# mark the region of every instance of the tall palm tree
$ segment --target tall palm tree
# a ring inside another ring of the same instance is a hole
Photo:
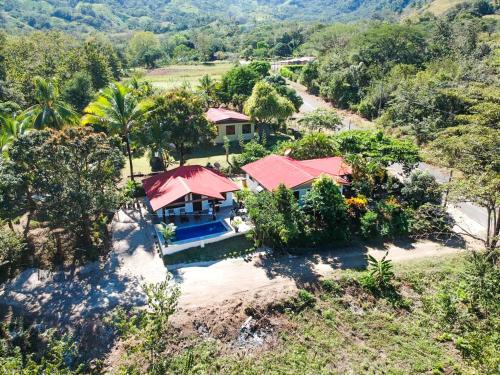
[[[4,157],[8,155],[8,150],[12,143],[22,135],[31,129],[29,123],[24,123],[20,121],[14,117],[4,116],[0,115],[0,151]]]
[[[130,143],[130,133],[131,129],[139,124],[151,110],[152,106],[152,101],[148,100],[139,101],[134,93],[132,89],[119,83],[112,83],[107,87],[100,91],[98,98],[84,109],[85,114],[81,121],[82,125],[92,125],[103,124],[108,128],[110,133],[121,135],[124,139],[126,144],[130,170],[131,179],[134,180],[132,157]]]
[[[35,87],[35,99],[37,103],[29,108],[21,114],[22,122],[27,126],[33,127],[36,129],[41,129],[48,127],[61,130],[66,125],[72,125],[77,123],[78,116],[69,104],[60,99],[59,92],[56,86],[51,82],[37,76],[34,81]]]

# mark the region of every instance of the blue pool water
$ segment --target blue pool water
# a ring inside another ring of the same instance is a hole
[[[191,239],[196,239],[201,237],[210,236],[222,233],[229,231],[224,224],[219,221],[214,222],[193,226],[189,227],[176,229],[174,243]]]

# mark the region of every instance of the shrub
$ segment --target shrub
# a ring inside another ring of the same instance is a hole
[[[363,237],[367,239],[374,238],[378,237],[379,233],[378,228],[378,214],[373,211],[367,211],[361,218],[361,233]]]
[[[303,302],[304,305],[308,306],[312,306],[315,304],[316,300],[316,299],[313,294],[305,290],[301,289],[300,291],[299,289],[298,296],[299,300]]]
[[[129,199],[142,197],[146,194],[145,193],[144,189],[141,183],[137,181],[128,180],[126,184],[123,189],[124,196]]]
[[[22,237],[10,230],[5,228],[0,228],[0,269],[2,270],[2,274],[8,276],[13,276],[15,272],[20,266],[21,261],[27,248],[26,244],[22,238]]]
[[[233,159],[233,163],[236,168],[240,168],[245,165],[252,162],[256,161],[270,154],[270,152],[266,149],[264,145],[261,144],[254,140],[253,140],[243,145],[243,152],[239,155],[235,156]]]
[[[409,233],[413,235],[420,235],[424,236],[451,233],[454,224],[454,220],[446,210],[445,208],[439,205],[435,205],[430,203],[426,203],[414,210],[408,210],[409,224]]]
[[[392,261],[387,258],[388,253],[387,251],[382,259],[378,260],[371,255],[368,255],[367,259],[368,263],[368,269],[369,273],[375,284],[380,288],[385,288],[389,286],[394,276]]]
[[[405,182],[404,186],[401,190],[401,194],[403,199],[410,207],[417,208],[426,203],[437,204],[441,204],[441,188],[432,175],[425,171],[415,170]]]
[[[320,283],[323,290],[329,293],[333,293],[336,294],[340,293],[341,289],[341,286],[335,280],[327,279],[326,280],[322,280],[321,283]]]

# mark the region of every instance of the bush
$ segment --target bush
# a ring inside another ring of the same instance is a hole
[[[308,306],[312,306],[315,304],[316,300],[316,299],[313,294],[305,290],[301,289],[300,291],[299,289],[298,296],[299,300],[303,302],[304,305]]]
[[[270,154],[270,153],[265,147],[265,146],[259,143],[255,139],[243,145],[243,152],[239,155],[233,158],[233,162],[234,166],[238,169],[247,164],[258,160]]]
[[[27,248],[26,244],[21,236],[6,228],[0,228],[0,270],[2,270],[1,274],[7,276],[13,276],[16,270],[20,268],[20,264]]]
[[[136,181],[128,180],[124,188],[123,189],[124,194],[126,198],[137,198],[145,196],[145,193],[144,188],[140,182]]]
[[[326,292],[336,294],[340,293],[341,289],[341,287],[338,282],[334,281],[336,280],[326,279],[328,280],[323,280],[320,282],[321,286],[322,289]]]
[[[409,219],[409,233],[413,235],[434,235],[451,233],[454,224],[454,220],[446,210],[445,208],[439,205],[435,205],[430,203],[426,203],[415,210],[407,210]]]
[[[401,194],[403,199],[410,207],[417,208],[426,203],[437,204],[441,204],[441,188],[432,175],[425,171],[415,170],[411,174],[408,180],[406,180],[404,186],[401,190]]]
[[[379,233],[378,228],[378,214],[373,211],[367,211],[361,218],[361,233],[364,238],[369,239],[378,237]]]

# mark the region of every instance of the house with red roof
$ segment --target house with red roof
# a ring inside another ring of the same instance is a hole
[[[217,126],[217,135],[213,142],[218,144],[222,144],[224,140],[224,136],[227,136],[230,141],[236,141],[241,139],[245,140],[249,140],[253,138],[255,133],[255,127],[253,123],[251,123],[249,117],[241,113],[227,109],[220,107],[222,108],[210,108],[206,113],[206,118]]]
[[[163,172],[154,176],[147,178],[142,181],[146,196],[153,212],[155,212],[161,217],[172,215],[195,213],[199,213],[207,211],[216,205],[220,207],[231,207],[233,204],[233,192],[240,190],[238,185],[217,171],[197,165],[187,165]]]
[[[342,157],[334,157],[306,160],[296,160],[287,156],[275,155],[269,155],[269,156],[241,167],[246,174],[246,182],[251,191],[258,192],[265,190],[269,191],[273,191],[281,184],[294,191],[295,195],[299,201],[310,189],[313,182],[319,177],[324,174],[329,176],[337,182],[342,192],[345,186],[350,185],[352,170],[350,166],[346,164]]]

